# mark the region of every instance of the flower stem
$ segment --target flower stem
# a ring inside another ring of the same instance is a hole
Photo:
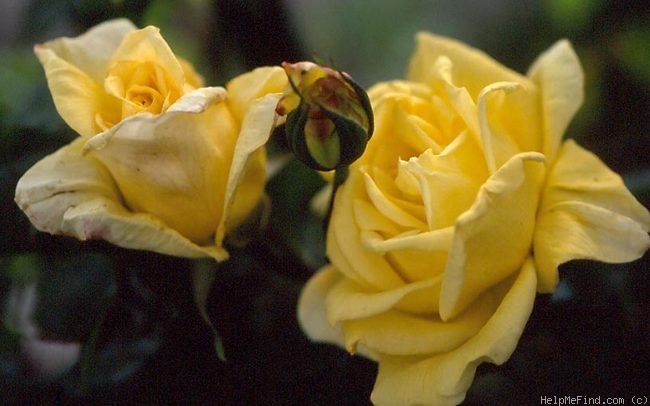
[[[349,173],[349,165],[341,165],[335,170],[334,175],[332,191],[328,208],[326,215],[324,219],[324,226],[326,233],[329,226],[331,215],[332,215],[334,200],[339,187],[345,182],[348,177]]]

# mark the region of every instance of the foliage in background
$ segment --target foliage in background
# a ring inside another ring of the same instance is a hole
[[[12,200],[17,179],[36,161],[76,137],[55,112],[42,70],[31,50],[33,44],[61,35],[74,35],[108,18],[126,16],[139,26],[158,24],[174,50],[195,64],[208,83],[218,85],[254,66],[307,59],[314,54],[333,61],[365,85],[402,76],[416,30],[427,30],[459,38],[523,72],[531,59],[561,36],[572,40],[586,70],[586,103],[569,133],[623,176],[627,184],[646,207],[650,207],[650,55],[650,25],[643,1],[593,2],[549,0],[543,2],[502,0],[479,6],[470,0],[433,2],[418,0],[373,2],[370,14],[368,3],[339,0],[281,1],[140,0],[136,1],[30,1],[20,11],[15,33],[0,45],[0,222],[3,231],[0,237],[0,397],[3,404],[30,400],[39,403],[70,400],[213,403],[218,400],[243,404],[365,404],[377,369],[372,363],[329,346],[308,343],[294,320],[298,292],[311,273],[325,262],[321,220],[309,211],[309,201],[325,182],[297,161],[290,161],[266,185],[272,205],[268,224],[247,247],[233,249],[232,260],[219,266],[208,300],[208,313],[222,337],[227,362],[217,360],[211,334],[194,305],[190,273],[203,263],[117,248],[102,242],[81,242],[36,232]],[[556,295],[539,297],[516,353],[503,367],[481,366],[467,399],[467,404],[526,404],[542,395],[566,394],[627,396],[642,393],[650,358],[650,275],[650,256],[633,263],[618,266],[579,261],[561,268],[563,282]],[[53,376],[39,376],[25,352],[13,297],[25,297],[31,286],[37,289],[33,317],[44,340],[82,343],[79,362]],[[280,134],[269,145],[272,160],[286,157],[286,146]]]

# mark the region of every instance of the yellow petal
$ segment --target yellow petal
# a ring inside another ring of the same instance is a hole
[[[327,321],[325,307],[325,297],[333,286],[342,278],[333,266],[326,266],[320,270],[307,282],[303,288],[298,301],[298,321],[303,331],[312,341],[331,343],[343,347],[343,338],[341,332],[340,327],[332,327]]]
[[[541,203],[534,241],[535,260],[538,268],[539,292],[553,292],[558,281],[557,266],[573,259],[589,259],[607,262],[626,262],[639,258],[650,246],[648,231],[650,227],[650,215],[645,207],[639,203],[627,189],[619,176],[607,168],[596,156],[582,148],[573,141],[569,140],[563,144],[548,179]]]
[[[109,59],[126,34],[136,29],[130,21],[123,19],[118,19],[99,24],[82,35],[75,38],[61,38],[35,46],[34,50],[45,71],[49,87],[56,109],[67,124],[75,131],[83,136],[91,136],[102,130],[95,122],[96,111],[111,110],[105,106],[112,102],[104,95],[102,88],[103,83],[109,64]]]
[[[115,19],[98,24],[80,36],[73,38],[62,37],[36,46],[37,51],[46,50],[51,52],[57,57],[86,73],[95,83],[102,84],[110,64],[110,59],[122,41],[125,35],[138,29],[128,19]]]
[[[266,164],[264,147],[272,132],[276,116],[275,108],[281,96],[278,92],[260,97],[253,102],[246,111],[238,138],[237,138],[226,186],[224,200],[223,212],[221,216],[221,221],[217,230],[215,241],[220,244],[226,232],[240,224],[250,212],[258,203],[264,190],[266,169]]]
[[[500,123],[496,116],[495,108],[500,107],[503,103],[503,97],[520,89],[520,84],[512,82],[498,82],[486,86],[480,93],[478,98],[477,109],[480,131],[480,135],[481,143],[488,168],[490,174],[492,174],[508,160],[519,152],[517,146],[508,135],[499,130],[498,126]],[[508,110],[507,115],[514,115],[518,112]]]
[[[477,100],[479,94],[484,87],[491,83],[504,81],[509,82],[525,83],[530,82],[527,78],[503,66],[486,54],[463,43],[452,39],[434,35],[420,31],[416,37],[416,50],[410,61],[407,79],[430,85],[435,74],[433,67],[440,56],[446,56],[451,62],[451,74],[453,83],[457,86],[466,88],[472,100]]]
[[[499,306],[502,295],[495,291],[488,291],[475,301],[473,305],[452,321],[444,322],[432,314],[416,315],[395,310],[390,310],[367,317],[347,320],[342,323],[346,346],[349,352],[354,352],[357,345],[361,345],[373,353],[385,355],[410,355],[414,356],[423,355],[431,355],[454,350],[478,333]],[[328,296],[328,305],[332,302]],[[347,304],[352,307],[352,303]]]
[[[110,63],[111,65],[120,61],[153,62],[164,69],[165,73],[169,76],[169,82],[180,85],[185,84],[185,73],[182,66],[169,46],[160,33],[160,29],[153,26],[149,26],[142,29],[130,32],[125,35],[121,43],[112,56]]]
[[[16,190],[16,202],[29,218],[33,225],[41,231],[75,237],[81,240],[94,239],[102,239],[121,247],[152,251],[168,255],[194,258],[205,257],[213,257],[218,260],[227,259],[227,254],[221,247],[196,245],[151,215],[133,213],[123,206],[119,192],[112,178],[103,165],[89,155],[81,153],[85,140],[79,139],[40,161],[24,174],[18,183]]]
[[[404,285],[402,279],[397,275],[392,267],[383,256],[364,248],[359,237],[360,230],[354,217],[354,201],[357,196],[362,196],[364,192],[363,173],[353,170],[345,183],[338,189],[327,235],[327,255],[341,273],[362,285],[379,289],[392,289]]]
[[[361,286],[350,279],[345,278],[332,286],[326,297],[327,319],[332,326],[341,321],[370,317],[387,311],[393,308],[416,313],[426,313],[433,314],[437,309],[437,300],[439,293],[441,278],[430,278],[429,280],[411,283],[395,289],[383,291],[371,291]]]
[[[516,155],[502,167],[482,186],[472,207],[458,218],[441,291],[440,310],[441,318],[446,321],[458,314],[486,290],[518,270],[525,259],[530,253],[539,196],[545,172],[544,158],[541,154],[529,152]]]
[[[237,119],[241,121],[245,115],[247,110],[256,99],[271,93],[282,93],[288,82],[284,70],[279,67],[276,66],[272,67],[261,67],[240,75],[229,81],[226,87],[228,94],[228,101],[229,107]]]
[[[436,356],[416,358],[379,355],[379,373],[371,397],[375,405],[455,405],[462,402],[468,389],[472,382],[477,366],[486,361],[497,364],[505,362],[514,350],[532,310],[535,296],[536,279],[534,266],[532,260],[527,260],[518,275],[507,280],[496,287],[497,291],[505,291],[502,301],[496,311],[478,333],[456,349]]]
[[[544,132],[543,147],[542,151],[550,163],[554,160],[566,129],[574,115],[582,104],[584,97],[584,75],[578,58],[568,41],[561,39],[535,61],[528,72],[528,76],[538,87],[541,94],[542,110],[542,117]]]
[[[467,132],[463,132],[438,155],[433,154],[431,150],[426,151],[416,158],[411,158],[407,165],[408,170],[419,180],[421,199],[425,209],[428,226],[430,230],[452,226],[459,215],[470,207],[480,186],[488,176],[485,159],[479,146],[468,136]]]
[[[163,115],[154,116],[144,113],[130,117],[109,130],[90,139],[87,145],[88,150],[105,164],[118,185],[128,207],[135,212],[150,213],[187,238],[199,244],[208,244],[215,234],[224,206],[224,195],[237,135],[238,127],[224,103],[225,93],[224,88],[201,88],[184,96]]]
[[[106,101],[101,87],[95,82],[87,74],[68,62],[58,57],[52,50],[36,46],[35,51],[45,70],[48,84],[57,111],[64,120],[71,128],[82,136],[91,136],[102,130],[95,122],[96,112],[101,110]]]

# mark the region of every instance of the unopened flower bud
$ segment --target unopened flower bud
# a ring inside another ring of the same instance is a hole
[[[282,65],[289,79],[289,86],[276,108],[278,115],[287,115],[286,132],[289,145],[298,159],[316,170],[332,170],[352,163],[361,156],[373,131],[373,115],[368,97],[364,90],[351,79],[347,74],[309,62],[300,62],[293,64],[285,62]]]

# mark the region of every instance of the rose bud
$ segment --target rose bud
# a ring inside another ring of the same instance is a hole
[[[348,165],[361,156],[373,131],[373,114],[368,97],[364,90],[345,73],[310,62],[300,62],[293,64],[285,62],[282,65],[290,82],[275,111],[282,116],[287,115],[286,130],[288,144],[299,160],[316,170],[331,170]]]

